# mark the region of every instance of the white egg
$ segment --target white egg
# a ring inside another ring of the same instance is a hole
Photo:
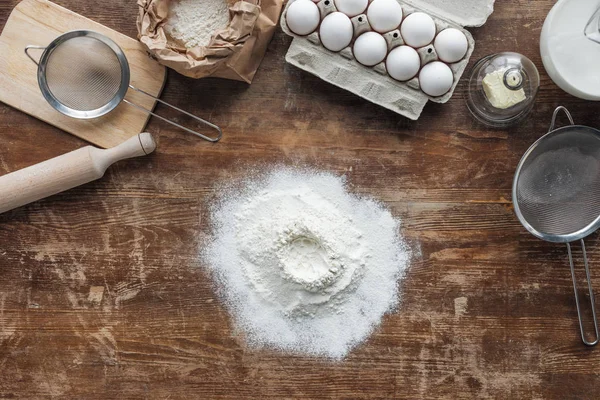
[[[350,17],[353,17],[362,13],[366,10],[368,4],[368,0],[335,0],[335,5],[338,11],[342,12]]]
[[[320,21],[320,13],[316,4],[309,0],[295,0],[288,8],[286,18],[287,24],[291,31],[298,35],[307,35],[315,31]]]
[[[320,39],[324,47],[331,51],[335,52],[340,51],[348,46],[352,40],[353,36],[353,27],[349,17],[340,12],[333,12],[325,17],[321,23],[320,30]]]
[[[400,81],[408,81],[416,76],[420,68],[420,58],[416,50],[408,46],[399,46],[392,50],[387,57],[386,62],[386,68],[389,75],[393,78]]]
[[[427,14],[420,12],[416,12],[406,17],[401,27],[401,34],[406,44],[412,47],[417,48],[423,47],[429,45],[434,39],[436,32],[436,27],[432,18]]]
[[[448,28],[439,33],[434,42],[434,46],[439,58],[443,61],[450,63],[454,63],[459,61],[466,55],[468,48],[468,42],[464,33],[454,28]]]
[[[383,33],[391,31],[398,28],[402,20],[403,14],[402,8],[396,0],[374,0],[369,6],[367,12],[367,16],[369,23],[374,30]]]
[[[436,61],[431,63],[430,63],[423,67],[419,75],[419,82],[422,91],[428,95],[434,97],[442,96],[450,90],[453,84],[454,79],[452,71],[449,66],[442,62]]]
[[[353,47],[354,56],[359,63],[368,66],[373,66],[383,61],[387,54],[387,43],[382,35],[373,31],[367,32],[359,36],[356,40]]]

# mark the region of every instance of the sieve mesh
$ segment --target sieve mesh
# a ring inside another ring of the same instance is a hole
[[[57,101],[69,108],[80,111],[90,111],[98,109],[106,105],[117,96],[122,82],[122,67],[114,51],[107,45],[96,38],[85,36],[80,36],[66,40],[53,49],[47,60],[45,75],[48,88]]]
[[[600,137],[591,129],[577,126],[560,129],[556,134],[542,139],[527,157],[521,168],[516,184],[516,201],[523,217],[533,228],[544,235],[569,235],[588,228],[600,216]]]
[[[80,119],[93,119],[105,115],[115,109],[122,101],[141,111],[154,116],[185,131],[212,142],[217,142],[222,136],[222,131],[218,126],[170,104],[143,90],[130,85],[130,71],[128,62],[124,52],[113,40],[99,33],[87,30],[77,30],[68,32],[56,38],[46,47],[31,45],[24,47],[25,54],[38,65],[38,82],[43,96],[53,108],[67,116]],[[125,98],[129,89],[146,96],[217,131],[217,136],[211,137],[181,125]],[[44,50],[38,62],[30,53],[31,50]]]

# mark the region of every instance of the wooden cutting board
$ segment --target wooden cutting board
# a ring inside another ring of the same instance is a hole
[[[159,97],[167,77],[165,68],[149,57],[144,48],[139,42],[60,6],[45,0],[24,0],[15,7],[10,16],[0,37],[0,101],[64,130],[74,135],[103,148],[112,147],[143,131],[149,118],[148,114],[124,103],[105,116],[91,120],[79,120],[65,116],[52,108],[42,96],[37,81],[37,66],[24,54],[24,47],[28,45],[40,45],[45,46],[62,33],[80,29],[88,29],[104,34],[116,42],[124,51],[130,64],[132,85]],[[144,95],[130,90],[125,98],[148,109],[153,109],[156,101]],[[31,54],[36,55],[35,49]]]

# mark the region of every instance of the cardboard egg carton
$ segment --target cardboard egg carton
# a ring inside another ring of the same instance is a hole
[[[447,28],[456,28],[466,35],[468,43],[468,52],[461,61],[449,65],[454,75],[453,87],[445,95],[438,97],[431,97],[420,90],[418,76],[407,82],[400,82],[388,76],[385,65],[385,61],[373,67],[367,67],[359,63],[353,56],[352,47],[354,41],[346,48],[339,52],[332,52],[323,47],[319,39],[318,30],[307,36],[299,36],[293,33],[287,25],[286,18],[288,8],[295,0],[289,0],[281,17],[281,26],[285,33],[294,38],[286,56],[286,62],[317,76],[323,80],[353,93],[367,100],[414,120],[419,118],[424,107],[428,101],[446,103],[452,96],[456,87],[466,68],[473,52],[475,44],[473,37],[464,27],[482,26],[493,11],[494,0],[398,0],[403,10],[404,18],[416,11],[425,12],[433,18],[438,33]],[[354,39],[364,32],[371,30],[366,13],[351,18],[354,29]],[[388,52],[404,43],[399,29],[383,34],[388,46]],[[418,50],[422,66],[438,59],[434,46],[431,44]],[[321,20],[330,13],[337,11],[334,0],[321,0],[317,5],[321,13]]]

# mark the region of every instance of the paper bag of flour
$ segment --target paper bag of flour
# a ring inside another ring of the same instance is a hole
[[[215,31],[207,45],[188,48],[170,38],[165,29],[169,14],[170,0],[137,0],[140,12],[137,20],[138,38],[148,49],[152,56],[162,64],[186,76],[194,78],[214,77],[251,82],[263,58],[276,27],[284,0],[246,0],[242,1],[228,0],[230,22],[225,28]]]

